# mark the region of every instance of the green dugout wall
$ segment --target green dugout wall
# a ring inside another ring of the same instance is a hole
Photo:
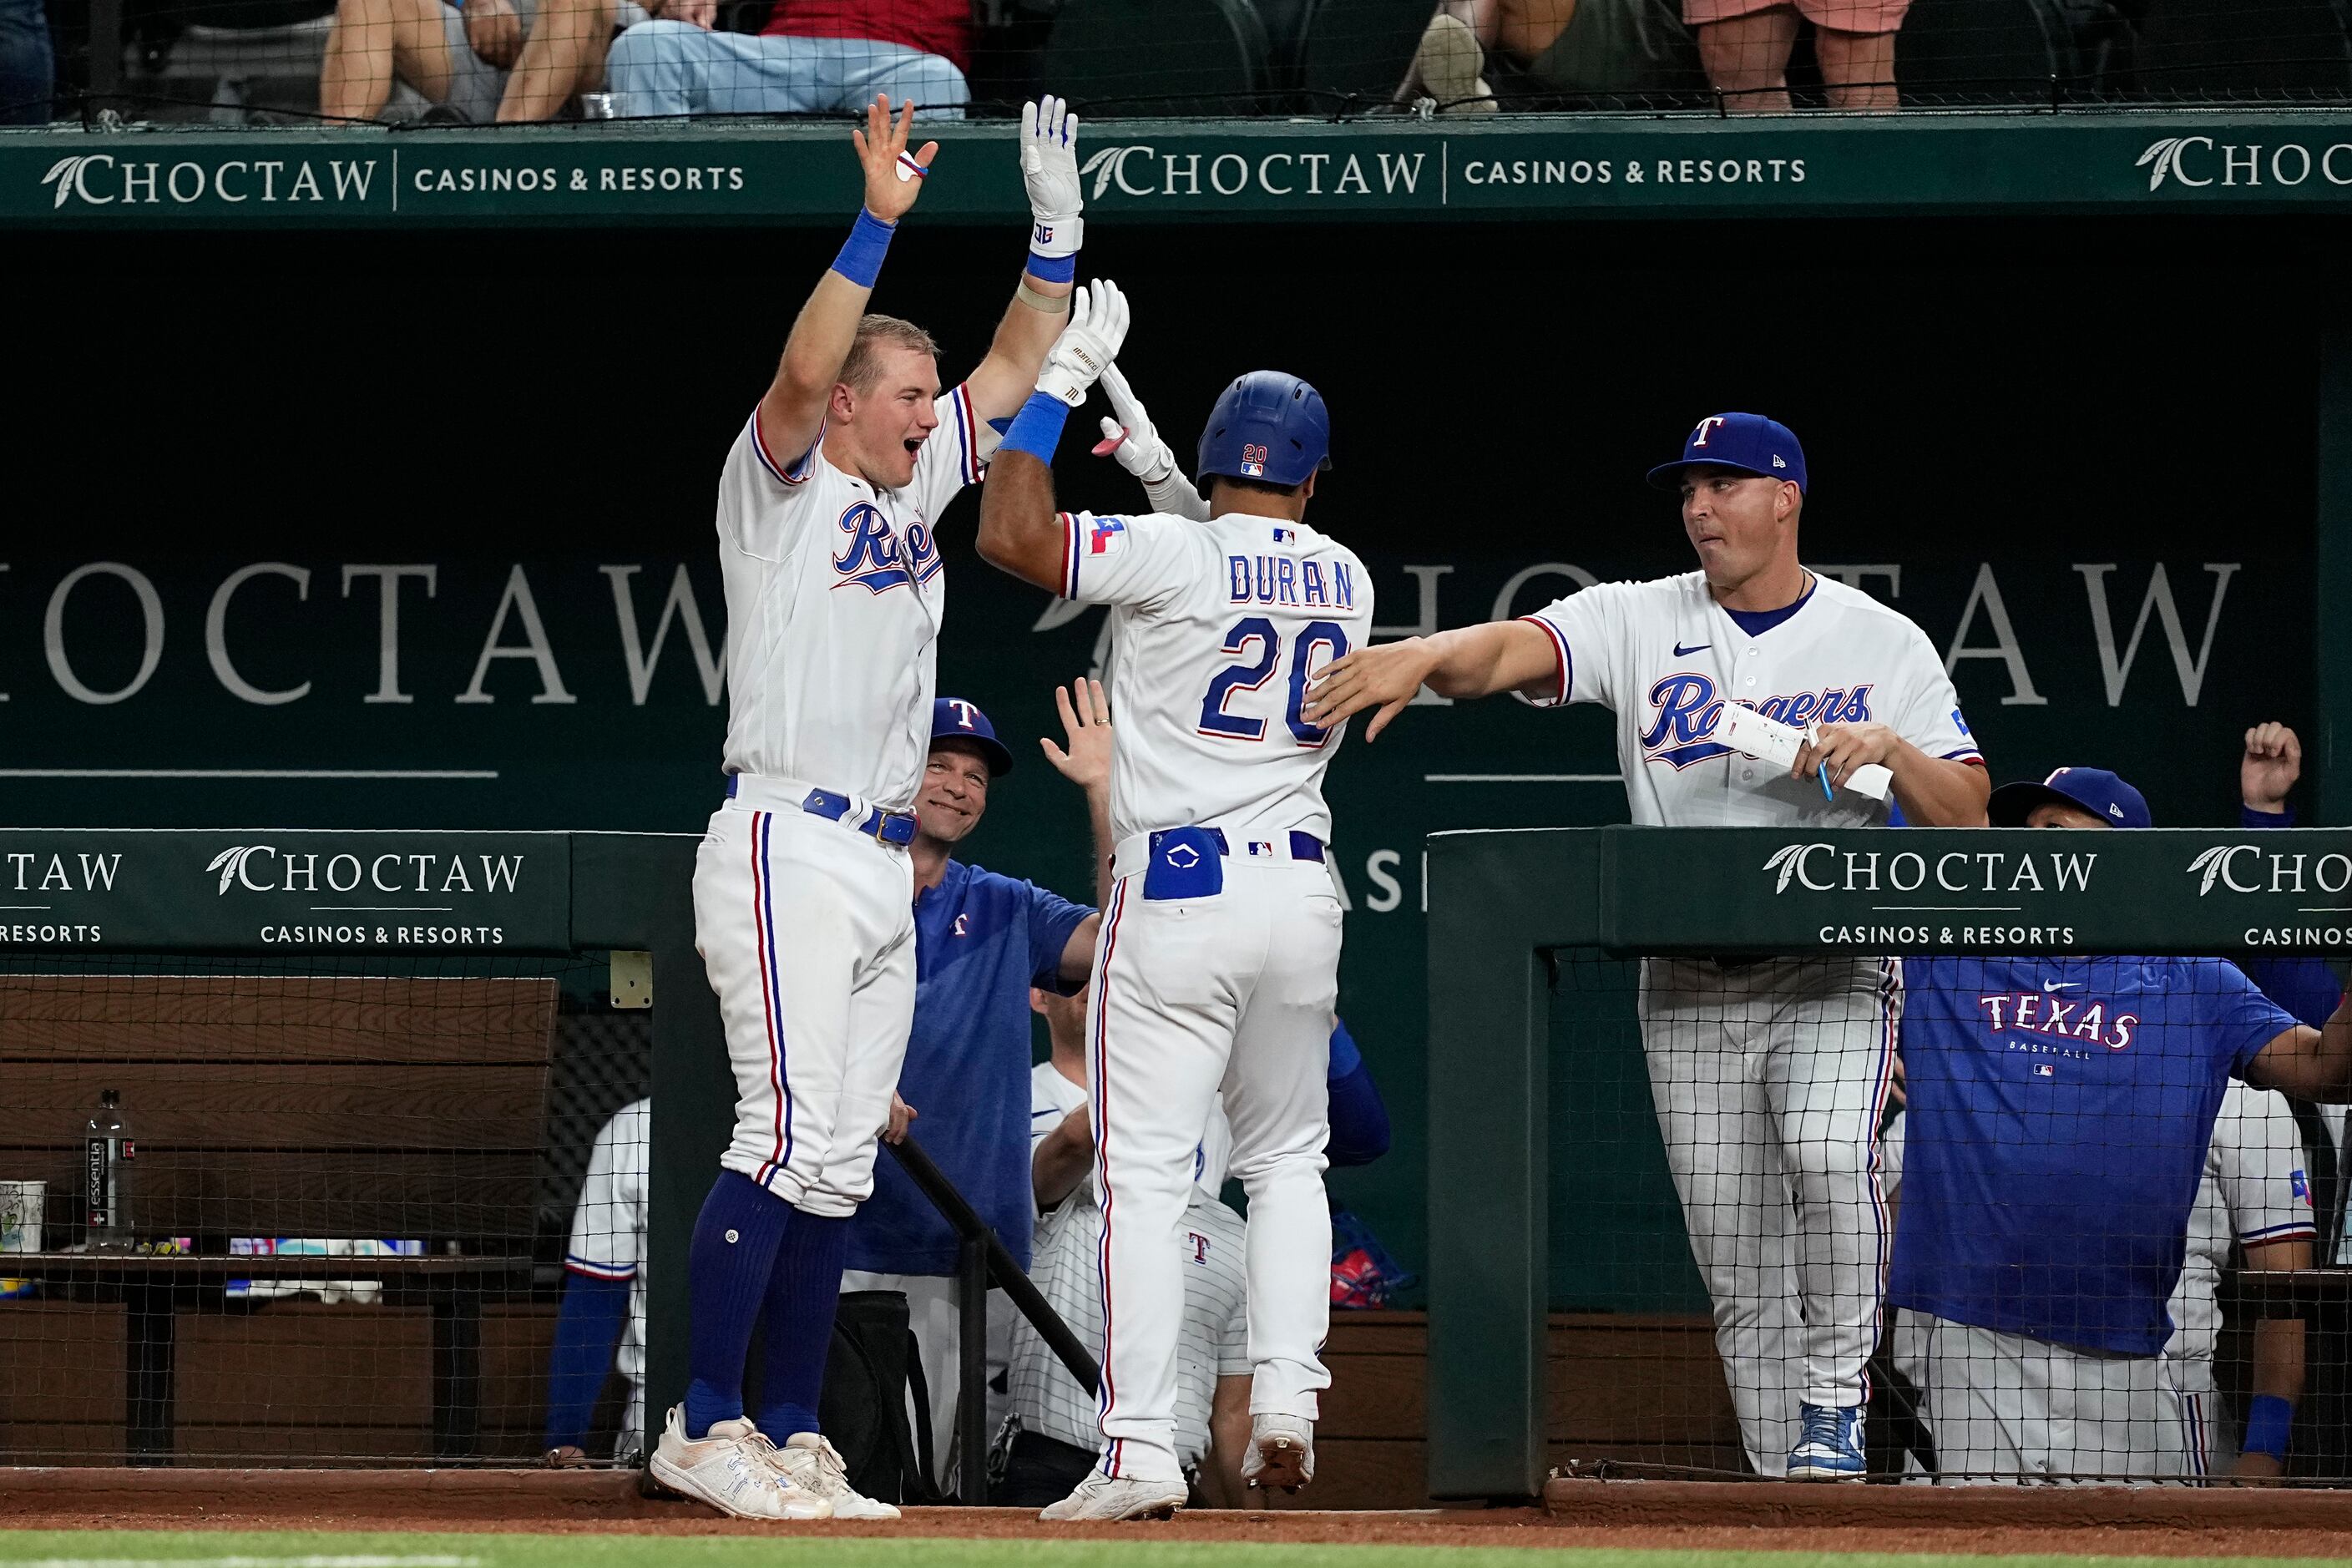
[[[1179,450],[1224,379],[1260,363],[1308,374],[1334,407],[1336,462],[1315,514],[1370,563],[1383,636],[1519,614],[1585,582],[1688,569],[1672,504],[1639,479],[1706,412],[1767,408],[1805,437],[1813,475],[1804,554],[1915,618],[1941,652],[1996,773],[2097,761],[2134,777],[2168,825],[2234,821],[2237,735],[2265,718],[2294,722],[2307,741],[2306,821],[2352,822],[2352,770],[2339,763],[2352,650],[2323,612],[2352,586],[2352,363],[2339,283],[2352,203],[2352,113],[2310,111],[1712,121],[1497,117],[1476,124],[1113,121],[1086,129],[1090,269],[1119,279],[1139,310],[1124,364]],[[19,823],[150,826],[697,832],[717,795],[724,625],[709,520],[716,471],[856,192],[834,128],[598,126],[488,131],[0,132],[0,280],[12,302],[10,541],[0,553],[0,796]],[[1430,1032],[1429,955],[1444,943],[1445,830],[1598,827],[1623,818],[1608,717],[1499,702],[1412,710],[1374,746],[1349,745],[1330,780],[1349,924],[1341,1003],[1391,1104],[1394,1152],[1333,1185],[1444,1302],[1452,1265],[1433,1244],[1433,1113],[1456,1069]],[[1089,885],[1079,814],[1029,739],[1054,732],[1049,688],[1096,659],[1103,619],[996,576],[970,552],[971,500],[940,520],[955,593],[940,649],[941,686],[984,704],[1022,758],[967,852],[1080,897]],[[941,164],[886,268],[877,302],[938,331],[951,376],[982,353],[1021,252],[1018,182],[1001,125],[940,126]],[[726,1125],[724,1062],[663,1047],[657,1203],[679,1247]],[[1591,1108],[1558,1095],[1511,1103],[1520,1126],[1467,1166],[1576,1146]],[[1072,440],[1055,468],[1066,501],[1132,506],[1132,488]],[[1531,1277],[1555,1307],[1591,1301],[1582,1259],[1556,1245]],[[709,1005],[692,963],[656,981],[666,1006]],[[1643,1189],[1663,1249],[1674,1248],[1671,1194]]]

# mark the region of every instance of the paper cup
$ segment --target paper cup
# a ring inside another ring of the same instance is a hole
[[[46,1181],[0,1181],[0,1253],[35,1253],[41,1252]]]

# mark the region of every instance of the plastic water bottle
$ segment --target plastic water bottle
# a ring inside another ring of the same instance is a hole
[[[84,1181],[90,1248],[99,1251],[130,1251],[135,1247],[131,1211],[131,1168],[135,1160],[135,1143],[122,1117],[119,1090],[102,1089],[99,1107],[86,1121]]]

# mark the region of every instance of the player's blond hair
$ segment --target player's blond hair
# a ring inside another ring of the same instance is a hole
[[[927,331],[905,320],[879,313],[867,313],[861,318],[852,347],[838,378],[854,392],[862,394],[871,389],[881,370],[880,345],[890,344],[919,352],[937,360],[940,346]]]

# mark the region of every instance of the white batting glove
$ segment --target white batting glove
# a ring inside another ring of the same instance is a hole
[[[1078,118],[1062,100],[1049,96],[1024,106],[1020,162],[1033,218],[1031,250],[1043,258],[1073,256],[1082,246],[1082,192],[1076,152]]]
[[[1050,349],[1034,387],[1076,409],[1085,403],[1087,392],[1112,364],[1129,327],[1129,309],[1124,295],[1111,279],[1099,279],[1073,291],[1071,318]]]
[[[1148,486],[1162,482],[1174,476],[1176,467],[1173,454],[1155,428],[1148,414],[1115,363],[1106,369],[1100,381],[1117,416],[1104,416],[1099,422],[1104,439],[1093,448],[1096,456],[1112,456],[1124,470]]]

